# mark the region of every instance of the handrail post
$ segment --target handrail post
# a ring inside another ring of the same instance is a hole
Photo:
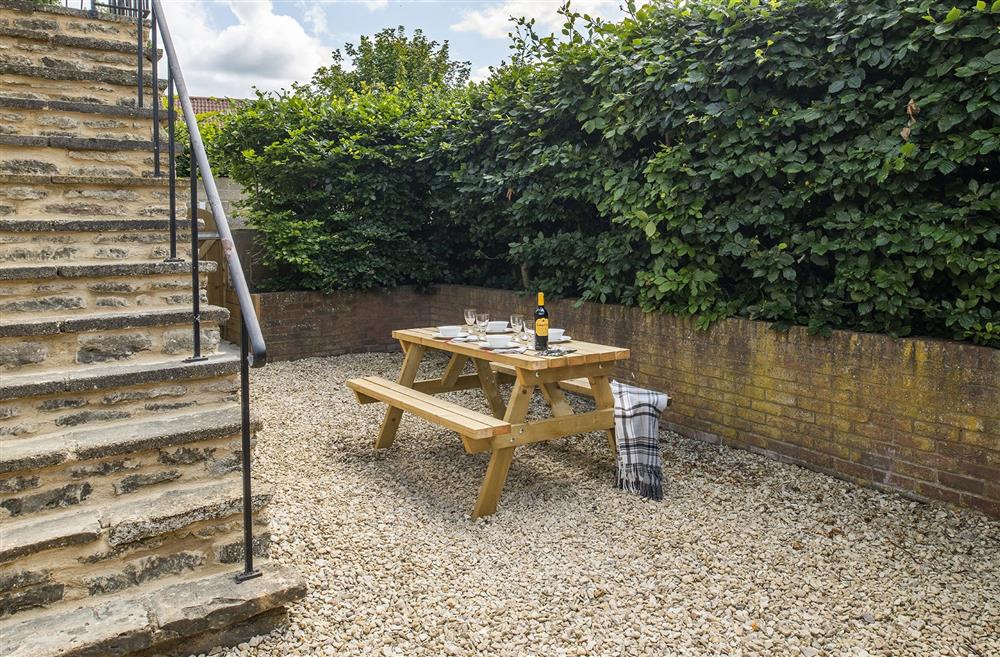
[[[261,576],[261,571],[254,569],[253,562],[252,500],[251,481],[251,441],[249,372],[250,358],[248,348],[249,338],[246,324],[241,314],[240,320],[241,332],[240,346],[241,424],[241,445],[243,500],[244,560],[244,571],[236,576],[236,581],[241,582]]]
[[[167,98],[168,106],[167,111],[168,129],[168,173],[169,221],[170,243],[170,254],[166,262],[178,262],[182,260],[177,255],[176,190],[175,116],[174,91],[174,84],[169,60],[168,59],[167,82]]]
[[[155,15],[150,14],[151,34],[151,53],[152,57],[151,70],[153,81],[153,98],[152,102],[153,118],[153,154],[154,160],[153,167],[154,177],[161,177],[160,165],[159,110],[158,81],[158,62],[157,39],[157,28]]]
[[[190,262],[191,266],[193,311],[192,329],[193,333],[193,355],[186,360],[190,363],[207,359],[201,353],[200,284],[199,223],[197,197],[198,173],[197,161],[192,152],[190,159],[191,224],[190,230],[191,238],[191,255]]]

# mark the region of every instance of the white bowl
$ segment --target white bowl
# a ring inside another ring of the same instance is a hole
[[[510,335],[502,334],[500,335],[487,335],[486,339],[490,347],[497,348],[501,348],[511,346],[511,340]]]
[[[565,330],[561,328],[550,328],[548,337],[552,340],[556,340],[557,341],[562,339],[564,335]]]
[[[507,321],[491,321],[487,323],[486,332],[491,333],[502,333],[506,331],[507,327]]]
[[[442,337],[457,337],[461,331],[461,327],[456,325],[451,325],[447,326],[437,326],[438,331]]]

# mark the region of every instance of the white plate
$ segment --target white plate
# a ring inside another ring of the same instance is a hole
[[[440,333],[435,333],[432,337],[436,339],[446,339],[465,338],[470,335],[466,332],[460,332],[455,336],[445,336]]]
[[[506,345],[496,347],[492,346],[487,342],[480,343],[481,347],[488,350],[501,349],[510,349],[523,346],[515,342],[511,341]]]
[[[510,333],[514,333],[513,329],[509,327],[499,331],[491,331],[487,330],[485,334],[496,335]]]
[[[573,339],[569,336],[564,335],[561,339],[549,339],[549,344],[559,344],[569,342]]]

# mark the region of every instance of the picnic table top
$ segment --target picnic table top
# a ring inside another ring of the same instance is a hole
[[[574,353],[556,357],[544,357],[535,355],[531,349],[525,354],[497,353],[474,344],[451,341],[434,337],[437,332],[437,328],[427,328],[404,329],[393,331],[392,337],[399,341],[419,344],[429,348],[460,354],[471,358],[506,364],[520,369],[531,370],[541,370],[629,359],[630,351],[625,348],[603,345],[574,339],[558,346],[575,349]]]

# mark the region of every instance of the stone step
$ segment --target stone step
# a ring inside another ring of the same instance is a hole
[[[12,135],[33,136],[55,136],[108,139],[149,140],[152,134],[152,109],[66,101],[51,101],[0,96],[0,133]],[[164,129],[161,134],[165,137],[167,133]],[[167,119],[165,111],[161,118]]]
[[[65,265],[83,263],[128,263],[137,265],[165,260],[169,255],[169,221],[164,219],[104,219],[42,220],[0,219],[0,280],[5,280],[2,268],[12,265],[25,266],[43,264]],[[184,217],[178,217],[177,252],[179,257],[186,258],[190,252],[190,234],[186,229],[189,221]],[[165,272],[143,271],[140,275],[145,276]]]
[[[144,490],[106,504],[63,508],[44,514],[0,520],[4,539],[0,549],[0,580],[12,583],[0,593],[0,610],[6,609],[8,617],[41,605],[77,600],[151,587],[165,578],[229,571],[242,557],[242,487],[240,474],[233,472],[211,480]],[[270,538],[256,521],[254,551],[265,557]],[[260,520],[260,512],[270,499],[269,494],[255,490],[251,503]],[[27,593],[43,583],[48,587],[47,596],[33,598]]]
[[[139,78],[134,70],[122,70],[105,66],[96,66],[78,69],[40,66],[0,58],[0,95],[49,100],[85,102],[129,106],[137,106],[137,83]],[[153,83],[148,67],[143,71],[144,105],[149,107],[153,101],[152,91]],[[161,99],[167,83],[161,78],[159,85]]]
[[[69,26],[49,19],[36,17],[27,21],[5,21],[0,17],[0,58],[5,61],[37,66],[86,70],[96,65],[126,71],[136,71],[136,46],[133,27],[129,40],[102,37],[95,35],[64,32],[59,28]],[[7,12],[0,8],[0,16]],[[143,66],[149,66],[148,60]],[[147,56],[152,53],[143,52]]]
[[[67,265],[52,267],[0,267],[0,314],[9,319],[49,319],[57,317],[67,318],[103,310],[119,312],[129,310],[135,311],[191,308],[193,295],[188,263],[159,263],[159,268],[145,267],[141,263],[111,263]],[[207,294],[204,288],[208,273],[215,270],[215,262],[202,262],[201,286],[199,295],[203,304],[207,304]],[[59,276],[58,271],[69,266],[88,271],[105,270],[109,273],[75,276]],[[29,274],[36,272],[43,275],[29,278],[4,279],[8,275],[13,275],[15,269]],[[131,268],[142,273],[134,278],[123,272]],[[47,275],[53,270],[57,271],[56,275]]]
[[[217,403],[213,409],[168,411],[168,416],[141,421],[118,422],[111,425],[51,433],[25,439],[0,439],[0,517],[19,517],[49,513],[71,505],[81,509],[97,505],[112,504],[121,497],[155,488],[217,478],[240,467],[241,415],[234,395],[228,403]]]
[[[120,657],[140,652],[183,654],[207,652],[216,645],[234,645],[254,635],[266,633],[280,617],[280,609],[305,596],[306,586],[290,569],[267,563],[261,568],[263,576],[240,583],[235,580],[236,569],[166,586],[123,598],[95,599],[82,604],[64,604],[21,618],[0,621],[0,633],[12,648],[6,657],[81,657],[88,656]],[[235,625],[237,630],[223,631]]]
[[[154,175],[153,141],[146,140],[107,139],[53,136],[34,136],[0,135],[0,173],[36,175],[130,177],[149,177]],[[167,162],[166,147],[165,143],[160,159],[162,170],[166,172]]]
[[[242,478],[233,473],[208,482],[203,481],[144,491],[109,504],[79,508],[61,508],[48,513],[0,521],[4,537],[0,552],[0,564],[70,546],[87,546],[82,550],[72,551],[93,562],[102,560],[110,549],[122,551],[149,545],[148,540],[206,520],[226,520],[242,511]],[[270,495],[254,492],[254,506],[259,509],[267,503]],[[57,555],[50,555],[49,564],[61,561]]]
[[[130,48],[133,53],[133,64],[136,38],[136,19],[105,13],[98,13],[63,7],[61,2],[56,5],[41,5],[31,2],[4,0],[0,4],[0,36],[10,36],[15,33],[23,37],[52,43],[74,49],[125,51]],[[149,37],[148,24],[144,26],[144,37]]]
[[[239,356],[237,347],[223,343],[216,353],[208,355],[205,361],[189,362],[177,357],[157,362],[124,365],[113,363],[36,373],[4,374],[0,379],[0,445],[76,428],[103,427],[116,422],[150,420],[179,413],[217,408],[238,402],[238,382]],[[0,490],[23,488],[15,481],[0,485]]]
[[[63,369],[97,363],[154,361],[165,355],[184,357],[192,354],[191,309],[167,309],[136,312],[87,313],[68,318],[9,319],[5,316],[0,322],[0,371],[15,370],[24,373],[37,372],[53,368]],[[229,318],[229,310],[207,304],[201,308],[201,345],[203,354],[214,353],[220,344],[219,325]]]
[[[37,175],[0,175],[0,218],[34,219],[113,218],[169,218],[169,192],[167,178]],[[188,178],[177,180],[177,196],[178,212],[183,215],[189,196],[186,191],[189,186]]]

